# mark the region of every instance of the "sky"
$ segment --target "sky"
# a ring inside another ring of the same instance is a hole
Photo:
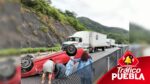
[[[93,1],[89,0],[52,0],[52,5],[57,8],[61,9],[62,11],[67,10],[69,10],[75,12],[78,16],[78,17],[82,16],[87,17],[95,21],[107,26],[115,27],[119,27],[124,29],[129,30],[129,23],[130,21],[141,25],[142,26],[148,29],[150,29],[150,23],[149,25],[150,19],[150,12],[148,12],[148,8],[150,8],[150,5],[148,3],[149,0],[91,0]]]
[[[150,30],[150,0],[130,0],[130,15],[131,13],[130,21],[134,22],[144,27],[145,28]]]

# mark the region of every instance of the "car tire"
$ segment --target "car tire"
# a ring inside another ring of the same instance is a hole
[[[68,45],[65,50],[67,54],[67,55],[72,56],[76,55],[77,51],[77,48],[73,45]]]
[[[16,73],[16,67],[13,63],[7,62],[5,63],[0,63],[0,67],[1,65],[0,70],[0,81],[4,81],[3,80],[5,81],[11,79]]]
[[[21,59],[21,70],[23,73],[26,72],[30,71],[32,69],[33,65],[32,56],[30,55],[28,55],[22,58]]]

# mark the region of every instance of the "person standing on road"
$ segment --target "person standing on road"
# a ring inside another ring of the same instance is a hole
[[[44,84],[45,82],[46,75],[48,74],[48,84],[51,84],[52,75],[55,67],[55,63],[51,60],[47,60],[43,65],[43,71],[41,84]]]
[[[85,51],[84,51],[80,59],[79,59],[76,61],[80,63],[78,64],[77,68],[77,72],[80,77],[81,83],[82,84],[92,84],[92,79],[94,67],[93,69],[92,65],[93,61],[90,55]]]

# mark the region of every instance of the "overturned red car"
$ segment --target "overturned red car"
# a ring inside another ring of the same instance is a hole
[[[60,63],[65,64],[69,61],[71,56],[74,56],[74,58],[80,58],[83,52],[83,49],[82,48],[76,49],[78,48],[74,48],[76,47],[72,45],[69,45],[65,50],[51,55],[45,56],[41,58],[37,59],[33,59],[33,56],[29,55],[26,56],[21,59],[21,77],[25,77],[32,76],[37,74],[41,74],[43,66],[43,65],[45,62],[46,61],[50,59],[54,61],[56,63]]]

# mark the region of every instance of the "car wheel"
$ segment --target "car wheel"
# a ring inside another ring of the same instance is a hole
[[[105,51],[105,47],[102,47],[102,51]]]
[[[77,48],[73,45],[69,45],[66,47],[66,51],[67,55],[72,56],[74,56],[77,52]]]
[[[11,79],[16,73],[16,68],[14,64],[9,62],[2,62],[4,63],[0,63],[0,81],[4,81],[3,80],[5,81]]]
[[[28,55],[24,57],[21,59],[21,70],[23,73],[26,72],[30,71],[32,69],[33,65],[32,56],[30,55]]]

